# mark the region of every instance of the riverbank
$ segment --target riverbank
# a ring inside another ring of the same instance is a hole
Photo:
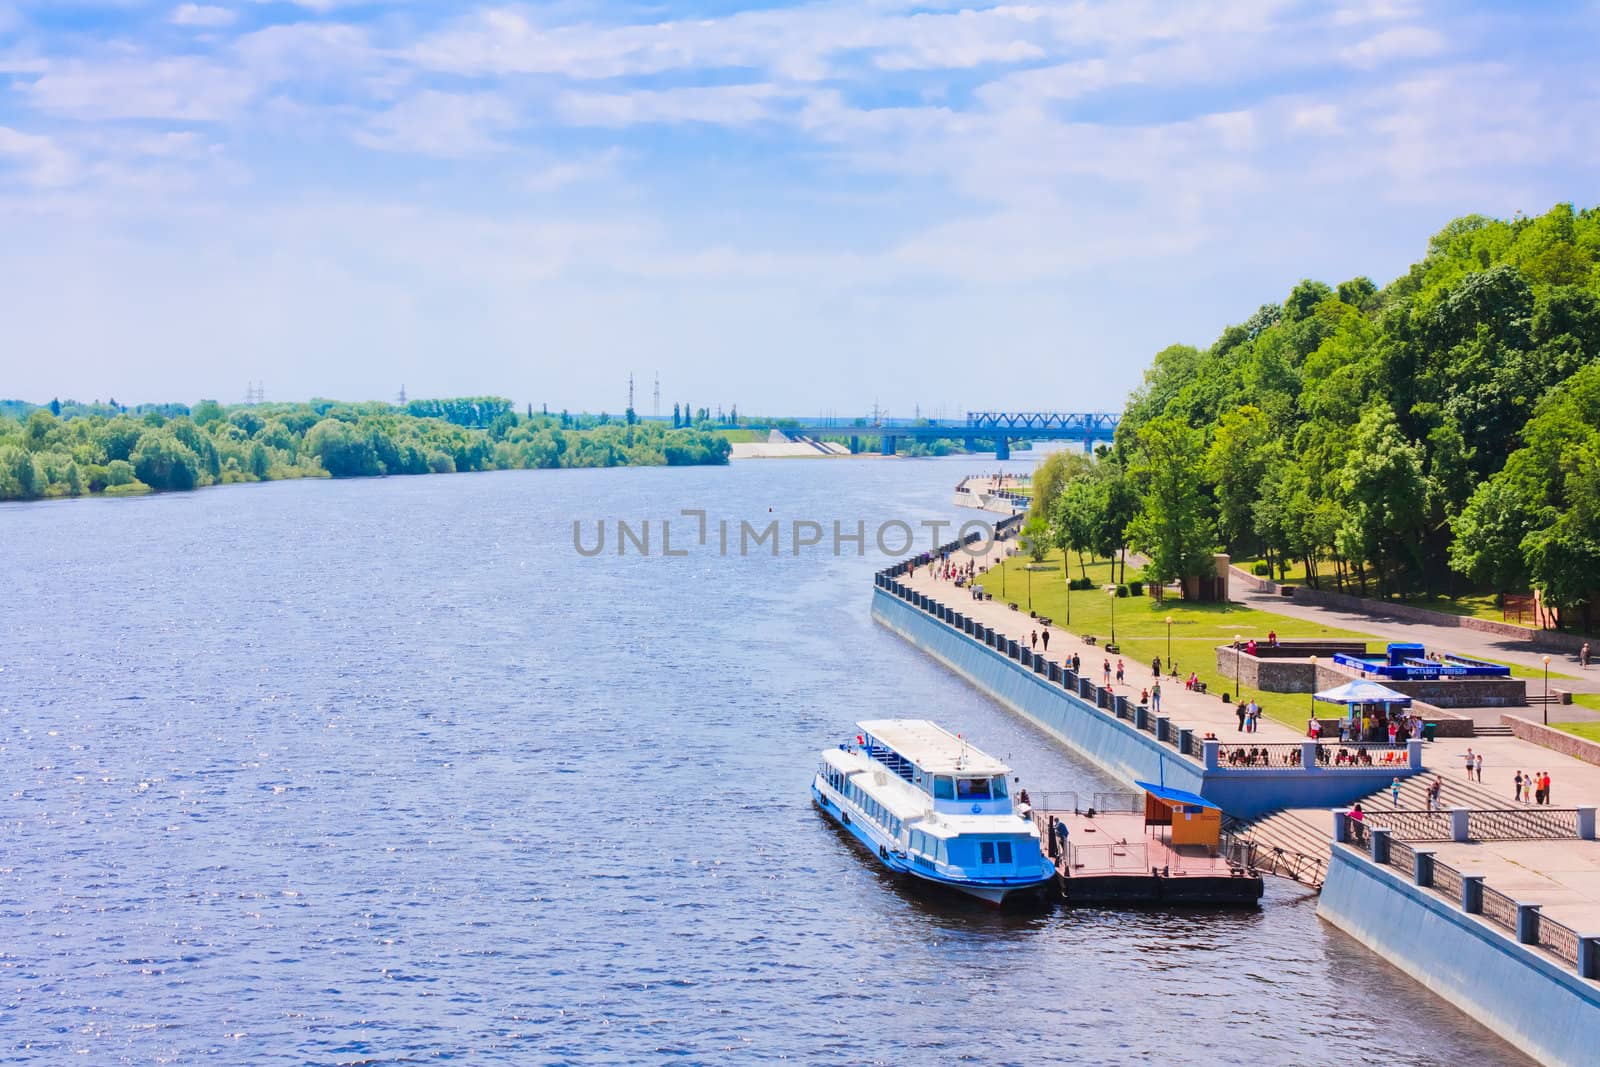
[[[1202,794],[1243,819],[1287,819],[1310,829],[1311,850],[1325,849],[1330,900],[1323,916],[1418,979],[1516,1043],[1540,1050],[1551,1063],[1581,1063],[1572,1044],[1552,1040],[1531,1026],[1529,1005],[1578,990],[1572,1013],[1585,1027],[1600,1025],[1600,940],[1589,937],[1600,930],[1600,851],[1594,845],[1594,807],[1600,796],[1600,769],[1513,737],[1409,744],[1405,768],[1392,770],[1399,777],[1459,774],[1469,749],[1495,781],[1505,781],[1518,772],[1547,772],[1561,785],[1560,802],[1577,808],[1519,807],[1507,796],[1508,815],[1484,807],[1477,815],[1495,826],[1493,845],[1470,834],[1448,855],[1498,896],[1545,911],[1546,944],[1534,926],[1509,930],[1453,921],[1437,927],[1426,951],[1396,948],[1407,941],[1393,933],[1420,923],[1414,892],[1366,877],[1339,855],[1327,809],[1350,804],[1364,785],[1372,789],[1362,800],[1374,814],[1384,812],[1386,787],[1308,770],[1317,746],[1284,724],[1263,722],[1261,732],[1239,738],[1232,706],[1211,695],[1177,689],[1151,725],[1153,709],[1129,706],[1128,692],[1150,680],[1147,667],[1123,661],[1125,682],[1117,685],[1113,655],[1105,652],[1102,640],[1052,627],[1048,654],[1034,641],[1045,623],[1004,601],[980,601],[926,566],[893,568],[880,575],[872,597],[874,618],[957,672],[986,693],[1125,779],[1157,780]],[[1217,768],[1217,742],[1194,744],[1202,730],[1263,751],[1303,754],[1298,767],[1269,776]],[[1525,991],[1521,1002],[1490,1011],[1483,1007],[1495,981]],[[1551,848],[1549,814],[1573,819],[1564,848]],[[993,568],[1009,555],[1007,541],[980,557],[979,569]],[[1505,965],[1468,965],[1481,942]],[[1085,677],[1070,672],[1071,655],[1078,654]],[[1404,823],[1396,833],[1397,849],[1411,832]],[[1471,809],[1461,808],[1461,827],[1471,828]],[[1457,960],[1454,969],[1439,966],[1440,958]],[[1106,664],[1112,664],[1111,684],[1105,685]]]

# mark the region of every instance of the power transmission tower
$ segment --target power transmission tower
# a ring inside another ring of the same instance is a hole
[[[628,396],[626,410],[630,412],[634,411],[634,377],[631,371],[628,377]]]
[[[402,383],[396,398],[397,405],[403,407],[407,405],[408,401],[406,390]]]
[[[245,397],[245,404],[261,404],[264,400],[264,383],[259,381],[247,382],[247,387]]]
[[[656,372],[655,377],[653,393],[653,401],[652,414],[655,418],[660,416],[660,387],[659,372]]]

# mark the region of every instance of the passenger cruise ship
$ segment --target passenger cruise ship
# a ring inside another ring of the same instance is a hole
[[[928,883],[948,887],[997,905],[1019,898],[1040,898],[1056,878],[1053,866],[1041,853],[1039,833],[1033,819],[1014,808],[1008,785],[1009,768],[930,721],[908,719],[862,721],[854,741],[823,751],[812,789],[815,803],[871,850],[886,867]]]

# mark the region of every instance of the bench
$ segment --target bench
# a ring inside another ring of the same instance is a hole
[[[1207,691],[1207,684],[1203,681],[1197,680],[1194,687],[1194,691],[1201,694],[1205,694]]]
[[[1094,636],[1090,635],[1082,638],[1083,642],[1087,645],[1092,646],[1096,645],[1097,640]]]

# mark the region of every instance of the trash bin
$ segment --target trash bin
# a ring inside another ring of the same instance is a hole
[[[1426,721],[1423,725],[1422,737],[1425,742],[1433,742],[1435,739],[1437,723],[1430,721]]]

